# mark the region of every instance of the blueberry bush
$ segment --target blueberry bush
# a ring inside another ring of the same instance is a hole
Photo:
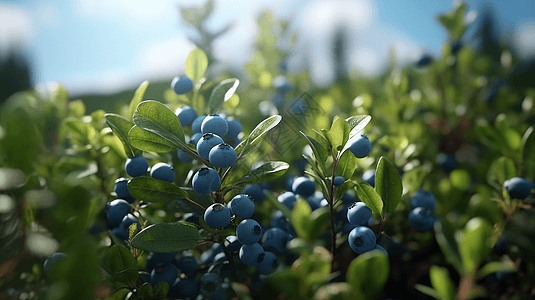
[[[0,299],[473,299],[532,299],[535,295],[535,255],[535,218],[533,189],[535,177],[534,87],[517,83],[522,62],[505,46],[499,62],[465,44],[467,4],[460,3],[437,18],[449,35],[439,58],[426,55],[412,65],[398,66],[393,55],[391,66],[378,78],[345,77],[325,88],[314,87],[306,70],[290,74],[287,64],[297,35],[289,30],[290,20],[277,19],[269,10],[257,16],[258,34],[251,59],[245,66],[245,79],[227,72],[215,74],[212,41],[228,29],[207,33],[204,25],[214,6],[210,0],[204,7],[181,7],[181,15],[202,37],[185,60],[185,72],[167,83],[158,100],[147,99],[148,81],[141,83],[129,101],[115,111],[94,110],[89,113],[83,100],[71,100],[63,86],[51,83],[45,89],[22,91],[11,96],[0,109],[0,214],[1,220]]]

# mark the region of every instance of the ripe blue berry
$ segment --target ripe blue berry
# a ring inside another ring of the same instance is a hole
[[[347,218],[350,224],[354,226],[362,226],[368,224],[368,222],[372,215],[372,210],[368,207],[362,202],[354,202],[354,203],[350,205],[347,211]]]
[[[114,191],[117,195],[118,198],[126,200],[130,204],[134,202],[135,198],[130,194],[128,188],[128,184],[130,180],[126,178],[120,178],[115,181]]]
[[[342,185],[345,181],[345,179],[341,176],[336,176],[333,181],[334,186],[338,186]]]
[[[231,209],[232,214],[236,215],[238,218],[245,219],[250,218],[254,214],[255,208],[254,200],[249,196],[245,194],[239,194],[232,198],[232,200],[228,203],[228,207]]]
[[[214,203],[207,208],[204,214],[204,219],[207,225],[212,228],[217,229],[222,229],[230,223],[231,217],[231,213],[229,208],[220,203]]]
[[[189,278],[185,277],[186,278],[177,278],[173,284],[170,288],[168,295],[174,297],[181,299],[195,299],[198,297],[200,286],[198,281],[193,278]]]
[[[290,226],[290,221],[286,217],[283,212],[279,210],[275,210],[272,214],[270,222],[270,226],[273,227],[277,227],[282,229],[285,230]]]
[[[211,297],[215,295],[221,286],[220,278],[217,274],[213,273],[206,273],[201,276],[200,281],[200,288],[203,295],[207,297]]]
[[[203,135],[201,132],[197,132],[192,135],[189,140],[189,144],[196,146]]]
[[[128,233],[129,227],[129,226],[135,223],[136,225],[137,223],[137,229],[138,231],[141,230],[141,226],[140,223],[135,216],[131,214],[127,214],[122,220],[119,226],[126,230]]]
[[[176,255],[176,252],[165,253],[151,252],[147,258],[147,266],[146,268],[148,272],[152,271],[156,266],[163,264],[168,264],[172,263],[175,259]]]
[[[199,139],[196,145],[198,154],[203,158],[208,160],[209,158],[209,154],[212,148],[219,144],[223,144],[224,143],[223,139],[219,136],[215,134],[211,133],[206,133]]]
[[[289,237],[285,231],[280,228],[276,227],[272,227],[266,231],[263,235],[262,240],[262,244],[264,249],[272,251],[272,250],[276,251],[281,254],[286,253],[286,245],[288,241]]]
[[[298,177],[293,181],[292,186],[292,191],[296,194],[306,197],[311,195],[314,194],[316,187],[314,181],[307,177],[301,176],[302,177]]]
[[[252,266],[253,265],[257,265],[263,261],[265,254],[264,248],[258,243],[255,243],[251,245],[243,245],[240,249],[239,253],[239,257],[241,261],[244,265]]]
[[[191,125],[191,130],[192,128],[193,133],[202,133],[201,128],[202,123],[206,117],[206,115],[201,115],[197,117],[196,117],[194,121],[193,121]]]
[[[414,208],[409,214],[409,224],[419,232],[425,232],[433,230],[434,223],[436,218],[428,211],[421,207]]]
[[[258,203],[262,201],[264,198],[264,190],[261,185],[255,184],[249,184],[251,185],[246,185],[241,193],[249,195],[254,201]]]
[[[265,255],[262,261],[257,266],[260,274],[267,275],[268,275],[272,273],[277,269],[278,265],[277,256],[271,252],[267,251],[265,251]]]
[[[230,138],[237,137],[237,136],[242,130],[242,125],[238,120],[233,117],[227,117],[226,119],[228,126],[228,130],[225,136],[226,137]]]
[[[209,194],[212,192],[218,191],[217,190],[221,184],[221,178],[215,169],[207,168],[201,168],[198,172],[193,175],[193,179],[191,181],[193,187],[197,193],[204,194]]]
[[[125,169],[128,175],[132,177],[137,177],[145,174],[147,171],[149,167],[148,161],[143,157],[141,156],[134,156],[136,157],[128,158],[126,161],[125,165]]]
[[[129,236],[128,230],[124,228],[119,226],[119,227],[114,228],[111,230],[112,234],[116,236],[119,239],[124,241],[128,240]]]
[[[188,153],[185,151],[181,149],[178,149],[177,152],[177,156],[180,161],[186,163],[191,163],[193,160],[193,156],[192,156]]]
[[[415,193],[411,199],[411,205],[412,209],[419,207],[421,207],[428,211],[433,212],[435,208],[435,204],[436,200],[435,196],[432,193],[421,190],[420,190]]]
[[[324,198],[320,191],[320,193],[318,193],[322,195],[315,195],[316,193],[310,196],[306,197],[306,200],[312,210],[315,210],[321,207],[320,203]]]
[[[376,170],[372,169],[370,170],[368,170],[363,173],[362,178],[363,181],[368,183],[369,184],[373,187],[375,187],[375,174]]]
[[[355,137],[351,143],[348,149],[358,158],[363,158],[367,156],[368,156],[371,151],[371,143],[369,139],[366,135],[360,135],[359,137]]]
[[[106,215],[111,228],[118,227],[121,222],[125,216],[129,213],[130,209],[130,205],[129,204],[126,200],[121,199],[117,199],[112,201],[107,205],[106,210]]]
[[[150,176],[154,178],[172,183],[175,179],[175,171],[174,169],[171,165],[164,163],[161,162],[156,164],[152,167],[150,172]]]
[[[180,107],[175,111],[175,115],[179,118],[180,122],[183,127],[192,125],[193,121],[197,118],[197,114],[195,110],[190,106],[182,106],[184,107]]]
[[[193,89],[193,82],[188,76],[184,75],[183,75],[179,77],[174,77],[171,83],[171,87],[175,92],[177,94],[185,94],[189,92]]]
[[[199,265],[197,260],[193,254],[187,251],[184,251],[180,257],[177,262],[177,267],[184,273],[189,276],[193,275],[197,272],[198,268]]]
[[[230,253],[238,252],[241,247],[243,245],[235,235],[230,235],[225,238],[225,245]]]
[[[236,229],[236,235],[241,243],[246,245],[250,245],[258,242],[262,236],[262,228],[256,220],[252,219],[243,219],[239,224]]]
[[[213,147],[212,148],[209,153],[209,160],[212,165],[216,167],[222,168],[226,168],[232,166],[236,162],[237,156],[236,152],[230,145],[223,143],[224,144],[219,144]]]
[[[277,199],[279,202],[285,205],[289,208],[292,209],[296,201],[296,197],[295,194],[289,191],[286,191],[278,196]]]
[[[155,286],[160,282],[164,281],[169,283],[169,286],[172,286],[175,281],[178,277],[178,270],[174,265],[170,264],[166,264],[155,267],[152,271],[151,273],[150,280],[152,285]]]
[[[519,177],[514,177],[504,181],[503,185],[506,189],[511,198],[516,199],[524,199],[528,197],[531,193],[531,189],[535,187],[533,183],[526,180],[526,179]]]
[[[204,134],[209,133],[213,133],[218,135],[219,136],[225,136],[228,131],[228,125],[226,120],[220,116],[218,115],[208,115],[203,121],[201,125],[201,132]]]
[[[454,156],[450,154],[443,153],[439,153],[436,158],[436,163],[440,166],[447,171],[451,171],[455,169],[457,166],[457,162],[455,156]]]
[[[360,254],[370,251],[374,249],[376,244],[376,237],[374,233],[370,228],[363,226],[357,226],[350,232],[348,238],[348,242],[351,248],[355,253]]]
[[[58,268],[58,266],[61,262],[62,261],[67,258],[66,254],[62,252],[58,252],[54,253],[46,259],[43,266],[43,270],[46,275],[49,276]]]
[[[292,85],[287,79],[287,78],[281,75],[278,76],[273,79],[273,85],[278,91],[278,93],[283,94],[292,90]]]

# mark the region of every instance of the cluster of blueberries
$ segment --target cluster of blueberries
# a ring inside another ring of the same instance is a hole
[[[435,196],[431,193],[423,190],[418,190],[411,199],[411,211],[409,214],[409,224],[419,232],[425,232],[433,230],[433,227],[436,219],[433,214],[435,208],[436,200]]]

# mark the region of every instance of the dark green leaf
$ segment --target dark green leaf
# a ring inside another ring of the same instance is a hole
[[[153,289],[152,285],[148,282],[145,282],[145,283],[141,285],[137,294],[140,300],[152,300],[154,296]]]
[[[463,274],[464,271],[461,259],[459,255],[455,246],[455,242],[448,238],[444,230],[442,223],[436,220],[434,227],[435,235],[437,242],[439,245],[443,254],[448,262],[454,266],[458,273]]]
[[[386,158],[383,155],[379,160],[376,170],[375,185],[375,189],[380,196],[383,201],[384,205],[384,209],[385,213],[389,213],[395,210],[401,198],[403,188],[402,185],[401,178],[397,170],[391,162]]]
[[[353,153],[349,151],[344,152],[340,158],[335,172],[336,176],[342,176],[345,180],[350,179],[352,177],[356,167],[357,159]]]
[[[325,149],[328,149],[330,147],[330,143],[329,142],[326,138],[322,132],[318,131],[315,129],[312,130],[316,133],[316,139],[320,144],[324,146]]]
[[[432,286],[437,292],[440,296],[442,300],[456,300],[456,287],[449,275],[447,268],[434,265],[430,269],[429,274]]]
[[[157,101],[151,100],[144,101],[139,104],[133,116],[134,123],[139,127],[162,137],[173,143],[177,149],[188,147],[185,142],[184,133],[180,121],[173,111],[163,104]]]
[[[245,175],[236,182],[233,186],[254,183],[259,183],[272,180],[277,178],[281,176],[286,172],[289,167],[288,163],[281,161],[272,161],[263,164],[255,169],[252,170]]]
[[[317,161],[319,162],[320,166],[323,166],[327,160],[328,154],[327,150],[325,148],[320,142],[313,138],[300,131],[300,132],[307,140],[312,150]]]
[[[326,176],[323,170],[323,168],[320,168],[320,163],[316,160],[315,159],[304,154],[302,154],[302,156],[308,164],[311,167],[315,174],[321,178],[325,178]]]
[[[193,224],[185,222],[167,223],[162,222],[148,226],[137,234],[131,241],[131,246],[140,250],[163,253],[182,251],[187,250],[195,246],[200,241],[201,237],[197,228]]]
[[[291,213],[290,221],[298,236],[303,238],[309,241],[311,236],[309,229],[311,228],[309,222],[309,217],[312,211],[310,206],[306,201],[299,198],[295,203]]]
[[[347,180],[340,186],[336,187],[335,192],[335,199],[337,200],[341,199],[344,193],[355,186],[355,185],[351,180]],[[382,205],[382,200],[381,203]]]
[[[157,299],[163,299],[167,297],[169,290],[169,283],[166,281],[162,281],[157,284],[156,285],[153,290],[154,296]]]
[[[305,174],[307,174],[314,178],[315,180],[316,185],[319,185],[325,198],[328,199],[329,195],[329,190],[325,182],[322,178],[317,175],[307,171],[305,171]]]
[[[142,151],[132,146],[129,141],[128,135],[131,128],[136,125],[134,123],[119,115],[110,113],[106,113],[105,116],[106,121],[113,132],[119,139],[123,145],[125,153],[127,157],[131,157],[140,156],[142,153]]]
[[[131,252],[122,245],[115,245],[110,248],[108,253],[107,260],[107,267],[112,273],[113,281],[123,282],[128,284],[132,284],[137,280],[138,274],[137,262]]]
[[[523,138],[522,164],[521,165],[523,168],[525,176],[528,180],[533,180],[535,177],[535,134],[533,134],[534,130],[534,126],[530,126],[525,132]]]
[[[375,190],[372,186],[365,182],[361,182],[356,184],[356,190],[358,199],[359,199],[375,213],[379,216],[382,216],[383,212],[383,202],[379,194]]]
[[[134,93],[134,95],[129,105],[129,114],[128,119],[132,119],[133,115],[135,112],[137,107],[142,100],[146,90],[149,84],[149,81],[145,80],[145,81],[141,83]]]
[[[239,84],[239,80],[235,78],[227,79],[221,82],[213,89],[208,102],[208,107],[209,113],[216,113],[224,102],[228,100],[235,92]]]
[[[381,292],[388,278],[389,272],[389,263],[387,255],[379,250],[372,250],[374,251],[367,252],[360,255],[351,262],[348,268],[346,277],[348,282],[354,289],[354,294],[363,294],[365,299],[375,299]]]
[[[330,212],[330,207],[320,207],[311,212],[309,219],[308,231],[310,240],[314,240],[325,231],[322,229],[329,224]]]
[[[348,123],[343,119],[336,116],[335,117],[332,124],[330,130],[326,134],[329,141],[333,149],[340,150],[345,144],[348,141],[350,129]]]
[[[458,234],[456,237],[464,269],[468,274],[478,269],[481,262],[485,259],[492,249],[492,243],[491,239],[492,235],[492,225],[487,221],[479,217],[476,217],[469,220],[461,234]]]
[[[128,139],[131,145],[136,148],[145,151],[151,152],[164,153],[172,151],[177,149],[176,145],[164,138],[151,132],[144,130],[137,126],[131,128],[128,134]]]
[[[166,203],[182,198],[188,198],[188,193],[178,186],[172,183],[150,177],[138,177],[132,178],[128,184],[128,189],[131,195],[137,199],[141,199],[147,202]]]
[[[236,147],[236,153],[238,153],[240,159],[244,155],[253,150],[261,141],[269,131],[279,124],[282,119],[281,115],[274,115],[269,117],[258,124],[253,130],[249,136]]]
[[[196,83],[203,77],[206,71],[208,64],[208,60],[206,55],[203,50],[197,48],[191,51],[186,60],[185,71],[186,75]]]

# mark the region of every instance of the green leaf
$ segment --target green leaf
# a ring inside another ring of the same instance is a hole
[[[445,300],[456,300],[456,290],[455,285],[451,279],[448,271],[445,267],[441,267],[434,265],[430,269],[429,274],[432,286],[437,292],[440,296],[440,299]]]
[[[522,166],[525,173],[525,177],[529,180],[533,180],[535,176],[535,134],[533,134],[534,129],[533,125],[525,131],[522,141],[523,141],[522,160],[521,166]]]
[[[179,199],[188,197],[188,193],[178,186],[172,183],[150,177],[138,177],[132,178],[128,184],[128,189],[131,195],[137,199],[141,199],[147,202],[166,203]]]
[[[437,221],[434,226],[435,236],[436,240],[440,247],[442,252],[449,263],[454,266],[458,273],[463,274],[464,270],[462,263],[461,258],[458,253],[456,248],[454,242],[450,241],[445,234],[443,226],[441,222]]]
[[[131,252],[122,245],[115,245],[110,248],[108,253],[107,260],[107,268],[111,271],[112,275],[112,281],[123,282],[123,283],[132,284],[137,280],[138,274],[137,262]]]
[[[279,124],[283,117],[279,115],[274,115],[267,118],[258,124],[253,130],[249,136],[236,147],[236,152],[239,158],[243,157],[246,154],[254,149],[261,141],[269,131]]]
[[[350,129],[348,123],[343,119],[335,116],[332,124],[330,130],[326,134],[329,141],[333,149],[337,150],[341,150],[341,147],[345,145],[349,138]]]
[[[336,176],[341,176],[346,180],[351,178],[352,177],[355,170],[356,169],[357,159],[353,153],[345,151],[347,152],[343,153],[339,160],[335,173]]]
[[[92,141],[96,134],[96,132],[94,128],[91,124],[83,122],[82,120],[73,118],[66,118],[65,121],[65,125],[74,136],[72,137],[83,143],[88,143]]]
[[[166,281],[161,281],[154,287],[153,292],[155,299],[163,299],[167,297],[169,290],[169,283]]]
[[[392,163],[386,158],[383,155],[379,160],[376,170],[375,185],[375,189],[380,196],[383,201],[384,205],[384,209],[387,214],[395,210],[400,201],[403,189],[401,179],[399,173]]]
[[[470,187],[472,179],[470,174],[467,170],[461,169],[456,169],[452,171],[451,171],[450,175],[449,175],[452,186],[462,191],[465,191]]]
[[[151,152],[164,153],[172,151],[177,149],[173,143],[166,139],[160,136],[148,131],[144,130],[137,126],[131,128],[128,134],[128,139],[131,145],[136,148],[145,151]]]
[[[307,140],[310,146],[317,161],[319,161],[321,167],[326,162],[328,155],[328,153],[325,147],[317,140],[307,135],[301,131],[300,132]]]
[[[487,182],[495,188],[501,190],[505,180],[512,178],[516,176],[517,172],[514,161],[508,157],[502,156],[492,162],[487,172]]]
[[[310,205],[304,200],[299,198],[295,203],[291,213],[291,223],[296,232],[298,236],[308,240],[310,239],[309,225],[309,217],[312,211]]]
[[[198,48],[191,51],[186,60],[185,71],[186,75],[196,83],[202,78],[203,78],[208,66],[208,59],[204,51]]]
[[[242,185],[253,183],[259,183],[273,180],[281,176],[286,172],[289,167],[288,163],[281,161],[272,161],[263,164],[260,166],[250,171],[233,184],[233,186]]]
[[[420,284],[416,284],[415,287],[417,290],[424,294],[434,298],[440,300],[441,298],[440,294],[435,290],[433,288]]]
[[[170,223],[160,222],[147,227],[138,233],[131,241],[131,246],[140,250],[163,253],[182,251],[187,250],[195,246],[201,239],[198,229],[195,225],[187,222],[182,222]]]
[[[445,13],[438,16],[438,20],[448,31],[450,35],[451,39],[455,41],[460,39],[463,35],[467,28],[468,27],[464,20],[466,10],[467,10],[467,3],[458,2],[460,3],[451,11]]]
[[[204,213],[205,209],[211,205],[213,200],[212,195],[208,194],[201,194],[197,192],[191,187],[183,187],[182,189],[188,193],[189,198],[182,198],[175,201],[174,203],[178,208],[181,211],[185,213],[192,212],[200,212]]]
[[[180,121],[173,111],[163,104],[157,101],[151,100],[144,101],[139,104],[133,116],[134,123],[139,127],[162,137],[173,143],[177,149],[180,148],[186,148],[187,144],[185,142],[184,133]]]
[[[402,181],[404,185],[408,186],[409,194],[413,194],[418,191],[421,187],[425,179],[428,175],[430,173],[431,169],[430,165],[424,165],[413,168],[409,171],[404,173],[402,177]]]
[[[224,102],[226,102],[235,92],[240,82],[237,78],[227,79],[222,81],[213,89],[208,102],[208,107],[209,113],[216,113]]]
[[[459,249],[464,269],[468,275],[478,269],[483,259],[485,259],[492,249],[492,243],[491,239],[492,235],[492,225],[487,221],[479,217],[476,217],[469,220],[463,231],[456,234],[456,239],[459,246]]]
[[[350,139],[354,137],[361,132],[364,128],[371,120],[371,116],[367,115],[358,115],[347,118],[346,121],[348,123],[350,130],[349,135],[349,139]]]
[[[319,287],[316,291],[313,299],[318,300],[342,300],[355,299],[355,295],[351,293],[351,287],[348,283],[344,282],[335,282],[333,283],[329,283]]]
[[[328,200],[329,198],[329,190],[325,182],[322,178],[317,175],[307,171],[305,171],[305,174],[307,174],[314,178],[316,184],[319,185],[325,198]],[[304,154],[303,157],[307,158]]]
[[[361,182],[356,184],[356,190],[358,199],[359,199],[375,213],[380,216],[382,216],[383,210],[383,202],[379,194],[375,190],[372,186],[365,182]]]
[[[379,250],[374,250],[362,254],[356,257],[350,264],[348,268],[346,278],[348,283],[354,288],[354,294],[363,294],[365,299],[375,299],[381,292],[388,278],[389,272],[389,263],[387,255]]]
[[[355,184],[350,180],[346,180],[343,184],[335,188],[335,200],[340,200],[343,196],[344,193],[355,186]],[[382,206],[382,202],[381,200],[381,204]]]
[[[141,285],[137,294],[140,300],[152,300],[154,297],[153,289],[152,285],[148,282],[145,282],[145,283]]]
[[[478,280],[483,278],[491,274],[498,272],[515,272],[516,270],[514,263],[510,260],[505,260],[507,261],[496,261],[490,262],[486,264],[480,269],[478,270],[477,274],[477,278]]]
[[[139,87],[135,90],[134,95],[129,105],[129,114],[128,119],[132,119],[133,115],[135,112],[137,107],[142,100],[147,88],[150,82],[146,80],[141,83]]]
[[[310,240],[314,240],[325,231],[322,229],[329,224],[330,212],[330,207],[321,207],[311,212],[309,219],[308,229],[309,235]]]
[[[127,157],[131,157],[140,156],[143,152],[140,150],[135,148],[130,144],[128,135],[130,131],[135,124],[134,123],[119,115],[110,113],[106,113],[105,116],[106,121],[108,125],[116,136],[118,137],[122,144]]]

